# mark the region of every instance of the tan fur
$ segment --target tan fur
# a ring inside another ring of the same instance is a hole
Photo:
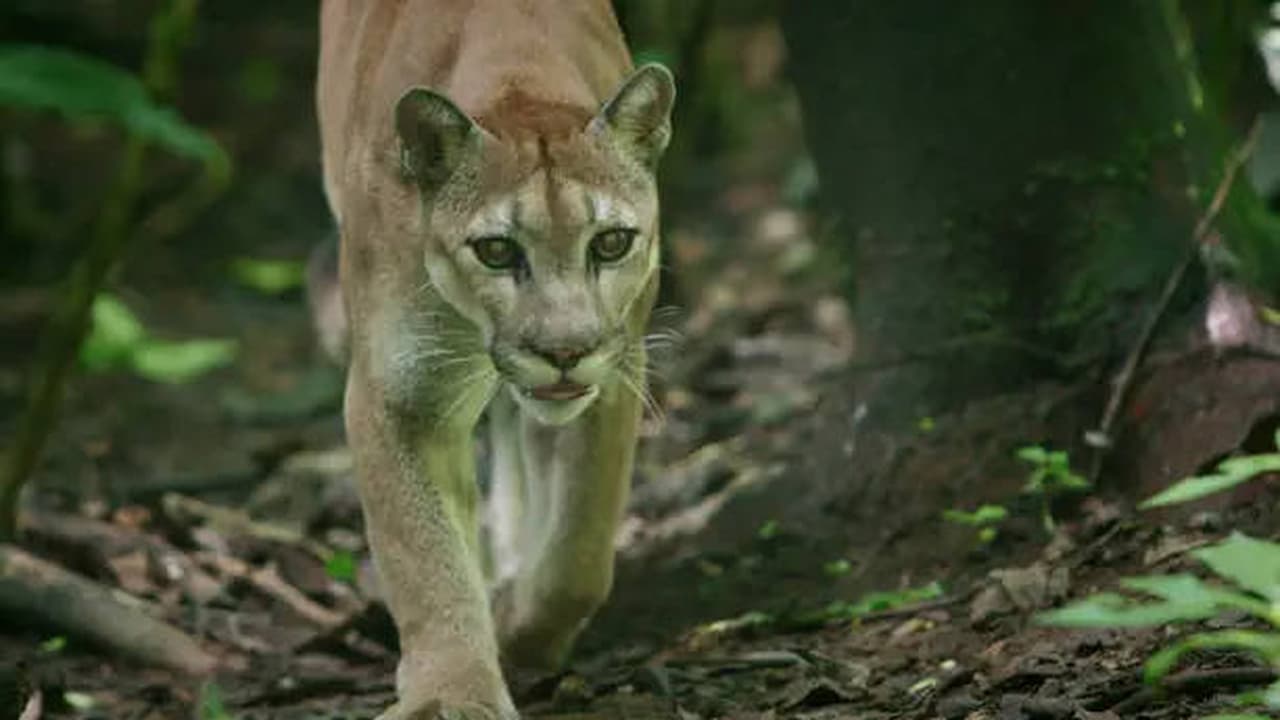
[[[384,718],[451,717],[475,718],[516,717],[499,662],[554,666],[564,660],[578,631],[609,593],[613,569],[612,542],[627,494],[644,385],[644,328],[656,293],[658,257],[655,164],[667,142],[673,89],[667,71],[650,66],[633,73],[609,0],[323,0],[318,95],[326,193],[339,226],[342,312],[321,301],[322,322],[344,337],[349,360],[345,412],[371,547],[403,649],[397,675],[398,701]],[[487,541],[481,541],[472,447],[473,427],[489,409],[494,472]],[[528,260],[517,270],[492,269],[481,262],[474,242],[495,235],[514,239]],[[598,236],[620,228],[635,234],[633,248],[618,261],[602,262],[591,251]],[[568,398],[545,395],[564,384],[590,391]],[[572,354],[577,364],[554,360]]]

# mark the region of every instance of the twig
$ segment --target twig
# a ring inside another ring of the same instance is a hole
[[[1276,681],[1277,675],[1273,669],[1262,667],[1245,667],[1184,672],[1167,678],[1156,687],[1145,686],[1125,699],[1111,706],[1109,710],[1119,716],[1126,717],[1154,702],[1171,695],[1186,694],[1247,686],[1267,684]]]
[[[247,536],[255,539],[299,547],[326,563],[334,554],[326,545],[284,526],[257,521],[241,511],[208,503],[195,498],[170,492],[162,498],[162,508],[172,516],[193,516],[208,522],[223,532]]]
[[[313,601],[298,589],[286,582],[272,566],[257,568],[237,558],[210,552],[196,553],[196,560],[225,574],[239,578],[248,582],[261,592],[284,604],[300,617],[312,623],[325,628],[333,628],[341,625],[346,621],[346,617]]]
[[[25,616],[53,626],[70,635],[80,637],[150,665],[162,666],[193,675],[207,675],[217,668],[218,660],[184,632],[146,612],[143,602],[118,590],[112,590],[29,554],[11,545],[0,545],[0,617],[7,619]]]
[[[1113,441],[1111,434],[1117,416],[1153,336],[1171,301],[1193,263],[1224,205],[1240,169],[1252,154],[1260,133],[1260,122],[1255,120],[1244,142],[1230,158],[1209,205],[1195,226],[1190,243],[1183,258],[1170,275],[1115,381],[1101,420],[1097,428],[1086,433],[1085,441],[1096,449],[1089,478],[1096,482],[1101,470],[1102,460]]]

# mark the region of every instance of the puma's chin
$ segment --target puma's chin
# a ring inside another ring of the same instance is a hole
[[[531,388],[509,386],[517,404],[541,423],[554,426],[563,425],[575,419],[592,404],[599,394],[599,387],[595,385],[586,385],[569,382],[560,382]]]

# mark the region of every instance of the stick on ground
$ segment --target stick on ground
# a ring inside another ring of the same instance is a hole
[[[7,619],[23,617],[109,649],[143,663],[172,669],[195,676],[207,675],[218,669],[218,659],[204,649],[188,634],[145,612],[140,601],[130,605],[122,592],[114,591],[10,545],[0,545],[0,617]]]

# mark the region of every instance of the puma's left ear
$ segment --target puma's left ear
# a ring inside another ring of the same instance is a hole
[[[592,124],[593,128],[611,133],[617,141],[634,153],[635,157],[648,167],[655,167],[671,137],[671,113],[675,97],[674,81],[671,72],[659,64],[646,64],[633,73],[618,92],[604,107]]]
[[[425,190],[436,190],[447,181],[467,153],[476,149],[479,145],[481,132],[470,118],[445,96],[426,88],[416,87],[406,92],[397,103],[395,110],[395,122],[402,149],[401,163],[405,175]]]

